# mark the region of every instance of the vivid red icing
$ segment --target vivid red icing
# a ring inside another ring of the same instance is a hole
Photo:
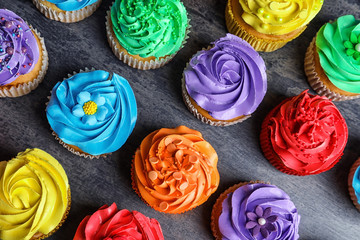
[[[106,205],[103,206],[92,215],[85,217],[79,226],[74,237],[74,240],[125,240],[162,240],[164,239],[160,225],[157,220],[151,219],[136,211],[131,212],[125,209],[119,211],[115,203],[110,206]]]
[[[301,174],[316,174],[330,169],[339,159],[343,153],[348,137],[348,131],[346,123],[336,106],[327,98],[309,94],[306,89],[299,95],[286,100],[274,109],[268,128],[270,133],[270,140],[273,149],[280,158],[285,166],[291,170],[295,170]]]

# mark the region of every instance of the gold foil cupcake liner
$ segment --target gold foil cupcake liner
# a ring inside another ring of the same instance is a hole
[[[67,218],[68,215],[70,211],[71,205],[71,192],[69,187],[68,192],[68,198],[67,209],[66,209],[64,214],[63,217],[59,223],[52,231],[47,234],[43,234],[39,232],[34,235],[30,240],[39,240],[44,239],[51,236],[53,234],[61,227]]]
[[[348,188],[351,199],[356,208],[360,211],[360,205],[358,201],[360,201],[360,199],[358,199],[355,193],[355,191],[353,187],[352,188],[352,183],[355,172],[360,165],[360,158],[358,158],[353,164],[350,170],[348,178]]]
[[[106,31],[108,42],[115,56],[126,64],[134,68],[142,70],[147,70],[160,68],[172,60],[175,55],[183,48],[187,41],[191,26],[188,18],[188,26],[186,30],[184,39],[180,48],[174,53],[170,55],[164,56],[166,57],[155,58],[155,60],[151,60],[147,61],[145,60],[141,60],[135,57],[130,54],[124,49],[119,49],[117,45],[118,44],[121,46],[116,38],[115,34],[113,33],[111,21],[111,8],[107,11],[106,22]],[[113,1],[112,5],[115,3]]]
[[[37,36],[40,41],[41,46],[42,50],[42,63],[41,68],[36,78],[30,81],[25,83],[19,84],[16,86],[4,86],[0,88],[0,97],[17,97],[25,95],[29,93],[33,90],[38,87],[38,86],[43,80],[46,74],[47,69],[49,64],[48,59],[48,53],[45,45],[44,38],[42,38],[40,33],[34,28],[30,25],[29,26],[33,33]]]
[[[80,21],[93,14],[101,4],[102,0],[98,0],[98,1],[90,5],[78,10],[74,11],[64,11],[60,9],[58,11],[49,7],[48,7],[41,3],[41,2],[45,0],[32,0],[33,4],[37,7],[40,12],[48,18],[53,20],[62,22],[67,23],[71,23]]]
[[[61,140],[60,138],[52,128],[52,134],[55,138],[55,139],[59,141],[60,144],[72,153],[78,156],[86,158],[92,159],[96,158],[97,159],[111,155],[111,153],[109,153],[98,155],[93,155],[83,152],[81,152],[75,149],[70,145],[69,145]],[[64,80],[73,76],[79,73],[95,71],[97,69],[93,68],[89,69],[90,68],[85,68],[85,70],[79,70],[79,72],[75,72],[75,70],[72,74],[68,74],[66,78],[65,76],[63,79]],[[48,96],[49,101],[47,102],[46,103],[46,107],[47,106],[51,98],[51,93],[50,91],[50,96]]]
[[[333,100],[334,101],[342,101],[355,99],[360,98],[360,94],[358,95],[352,96],[342,95],[342,94],[331,91],[322,81],[317,71],[316,72],[315,61],[315,56],[316,52],[314,52],[315,47],[316,37],[314,37],[308,48],[306,52],[304,63],[304,68],[307,79],[310,85],[314,91],[318,94],[322,96],[326,96],[328,98]]]
[[[222,193],[220,195],[217,199],[213,207],[211,214],[211,229],[214,236],[216,240],[222,240],[222,235],[219,228],[218,224],[218,220],[222,212],[222,205],[223,201],[227,198],[228,194],[233,192],[237,189],[248,184],[253,184],[260,183],[265,184],[269,184],[271,183],[267,182],[256,180],[257,181],[241,182],[232,186],[227,189]]]
[[[305,26],[302,30],[297,33],[297,34],[290,38],[285,38],[278,40],[268,40],[257,37],[249,32],[235,20],[233,10],[231,3],[231,0],[228,0],[228,2],[226,6],[225,15],[225,19],[227,28],[229,32],[240,37],[241,38],[246,41],[257,51],[271,52],[276,50],[282,47],[287,43],[298,37],[306,28]]]

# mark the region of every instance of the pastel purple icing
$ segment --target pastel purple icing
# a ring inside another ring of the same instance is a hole
[[[18,76],[23,75],[29,72],[33,69],[39,58],[39,48],[35,37],[29,27],[23,19],[10,10],[4,9],[0,9],[0,86],[13,82]]]
[[[190,61],[188,67],[184,70],[185,84],[188,94],[200,107],[204,109],[214,118],[220,120],[229,120],[244,115],[248,115],[254,112],[263,99],[267,88],[267,80],[265,63],[259,54],[253,48],[249,43],[234,35],[229,34],[213,43],[214,47],[208,50],[199,51]]]
[[[254,184],[248,184],[240,187],[233,192],[229,194],[222,204],[222,212],[219,218],[218,223],[223,240],[228,240],[249,239],[260,240],[264,239],[271,240],[279,239],[288,240],[295,240],[299,238],[298,231],[298,226],[300,221],[300,217],[294,204],[285,192],[273,185],[259,183]],[[252,219],[249,219],[249,212],[257,213],[256,209],[259,205],[263,209],[271,208],[271,215],[277,216],[277,219],[272,223],[275,227],[275,231],[271,231],[265,239],[261,233],[259,233],[254,237],[251,229],[247,229],[246,224]]]

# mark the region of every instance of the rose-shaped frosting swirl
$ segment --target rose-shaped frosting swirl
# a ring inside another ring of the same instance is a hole
[[[164,239],[159,222],[155,219],[151,219],[136,211],[131,212],[125,209],[119,210],[114,202],[110,207],[106,205],[102,206],[100,209],[90,216],[85,217],[79,226],[73,240],[101,240],[105,239],[142,240],[162,240]]]
[[[53,3],[60,9],[64,11],[74,11],[79,10],[96,2],[100,0],[45,0],[52,3]]]
[[[305,26],[311,21],[320,10],[324,0],[288,0],[284,1],[274,0],[239,0],[243,10],[242,17],[245,22],[261,33],[279,35],[286,34]]]
[[[67,144],[76,146],[86,153],[93,155],[99,155],[113,152],[119,149],[123,145],[134,128],[137,117],[137,108],[134,94],[127,80],[115,73],[111,75],[109,72],[98,70],[97,71],[85,72],[77,74],[56,84],[52,91],[52,95],[46,110],[49,123],[51,127],[61,140]]]
[[[329,79],[334,85],[340,89],[353,93],[360,93],[360,45],[356,45],[359,43],[360,31],[360,20],[356,20],[353,15],[347,15],[339,18],[334,22],[325,24],[319,31],[316,36],[316,45],[319,56],[321,66]],[[351,55],[347,53],[347,44],[351,44],[348,49],[353,49],[354,53]]]
[[[23,19],[14,13],[6,9],[0,9],[0,86],[13,82],[18,76],[23,75],[29,72],[33,69],[39,58],[39,48],[35,37],[32,31]]]
[[[0,162],[0,239],[9,240],[30,239],[37,233],[48,234],[58,226],[67,210],[70,197],[68,193],[69,189],[68,179],[64,170],[57,160],[47,153],[39,149],[28,149],[7,162]]]
[[[183,4],[178,0],[151,0],[147,1],[141,0],[116,0],[111,9],[111,18],[113,26],[113,30],[120,44],[132,55],[138,55],[144,58],[153,56],[157,58],[176,53],[181,47],[185,36],[188,23],[186,10]]]
[[[286,100],[275,108],[269,115],[272,115],[268,126],[271,143],[272,148],[280,158],[286,168],[305,174],[316,174],[328,170],[336,164],[343,153],[347,141],[348,133],[346,122],[337,108],[328,98],[315,95],[308,94],[306,89],[299,95]]]
[[[295,240],[299,238],[298,231],[298,226],[300,221],[300,217],[294,204],[285,192],[273,185],[258,183],[253,184],[247,184],[238,188],[233,192],[229,194],[222,204],[222,212],[218,220],[218,224],[223,240],[251,239],[260,240],[264,239],[271,240],[275,239],[282,240]]]
[[[190,97],[202,108],[209,112],[212,117],[219,120],[229,120],[244,115],[248,115],[254,112],[262,100],[266,92],[267,86],[267,78],[265,70],[265,63],[261,57],[247,42],[236,36],[228,33],[225,37],[221,38],[212,44],[215,46],[210,49],[198,52],[191,60],[184,72],[185,86]]]
[[[219,182],[219,174],[217,170],[217,163],[218,157],[215,151],[211,145],[203,139],[201,133],[183,126],[180,126],[174,129],[163,128],[148,135],[142,142],[134,157],[133,170],[133,182],[142,198],[152,207],[156,210],[168,213],[180,213],[191,209],[205,202],[212,193],[217,189]]]

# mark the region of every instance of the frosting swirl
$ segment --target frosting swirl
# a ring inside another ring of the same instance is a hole
[[[23,19],[11,11],[4,9],[0,9],[0,86],[8,84],[14,81],[18,76],[23,75],[29,72],[33,69],[39,58],[39,48],[35,37],[32,31]]]
[[[354,190],[357,200],[357,201],[360,205],[360,167],[357,167],[354,174],[352,181],[352,186]]]
[[[325,24],[319,31],[316,36],[316,45],[319,56],[321,66],[326,74],[329,80],[337,87],[348,92],[355,93],[360,93],[360,60],[348,55],[346,47],[344,46],[344,42],[348,42],[355,48],[359,42],[358,39],[360,36],[360,20],[356,20],[354,16],[350,15],[340,17],[334,22]],[[354,55],[360,56],[359,50],[354,49]],[[351,39],[353,35],[356,39]]]
[[[90,216],[85,217],[79,226],[73,240],[98,240],[109,239],[154,240],[164,240],[160,224],[156,219],[150,219],[139,212],[135,211],[131,212],[125,209],[119,210],[114,202],[110,207],[106,205],[102,206],[100,209]]]
[[[222,211],[218,220],[218,224],[223,240],[251,239],[260,240],[264,239],[271,240],[275,239],[282,240],[295,240],[299,238],[298,231],[298,226],[300,222],[300,217],[294,204],[285,192],[273,185],[258,183],[253,184],[247,184],[236,189],[235,191],[228,194],[226,199],[222,203]],[[265,232],[269,233],[267,236]],[[267,229],[266,231],[261,229]]]
[[[346,122],[337,108],[329,99],[315,95],[308,94],[306,89],[300,95],[287,99],[273,110],[270,114],[270,121],[268,127],[272,147],[287,169],[302,174],[316,174],[328,170],[336,164],[342,155],[347,141],[348,133]]]
[[[51,127],[61,140],[67,144],[76,146],[86,153],[93,155],[99,155],[113,152],[119,149],[123,145],[134,128],[137,117],[137,108],[134,94],[127,80],[115,73],[111,74],[105,71],[97,70],[98,71],[85,72],[77,74],[56,84],[52,91],[51,98],[46,110],[49,123]]]
[[[188,67],[184,70],[185,84],[186,89],[190,97],[202,108],[209,112],[212,117],[219,120],[229,120],[244,115],[248,115],[254,112],[262,100],[266,92],[267,86],[267,78],[265,70],[265,63],[261,57],[247,42],[236,36],[228,33],[225,37],[221,38],[212,44],[215,44],[211,49],[198,52],[190,61]]]
[[[79,10],[96,2],[100,0],[45,0],[52,3],[53,3],[60,9],[64,11],[74,11]]]
[[[141,197],[152,207],[156,210],[168,213],[180,213],[191,209],[205,202],[212,193],[217,189],[219,182],[219,174],[216,168],[218,157],[215,151],[211,145],[203,139],[201,133],[183,126],[180,126],[174,129],[163,128],[155,131],[147,136],[142,142],[139,149],[136,151],[133,164],[133,183]]]
[[[274,0],[239,0],[240,3],[243,10],[242,19],[248,24],[261,33],[268,34],[281,35],[289,33],[305,26],[311,21],[320,10],[324,0],[288,0],[284,1]]]
[[[188,26],[188,22],[186,10],[183,4],[178,0],[152,0],[148,1],[142,0],[116,0],[111,9],[111,18],[113,26],[113,30],[119,43],[132,55],[138,55],[144,58],[153,56],[157,58],[176,53],[181,48],[186,32]]]
[[[67,176],[64,170],[57,160],[47,153],[37,148],[24,151],[8,162],[0,162],[0,239],[13,240],[23,239],[26,240],[30,239],[37,233],[48,234],[58,226],[67,210],[70,197],[68,193],[69,187]]]

